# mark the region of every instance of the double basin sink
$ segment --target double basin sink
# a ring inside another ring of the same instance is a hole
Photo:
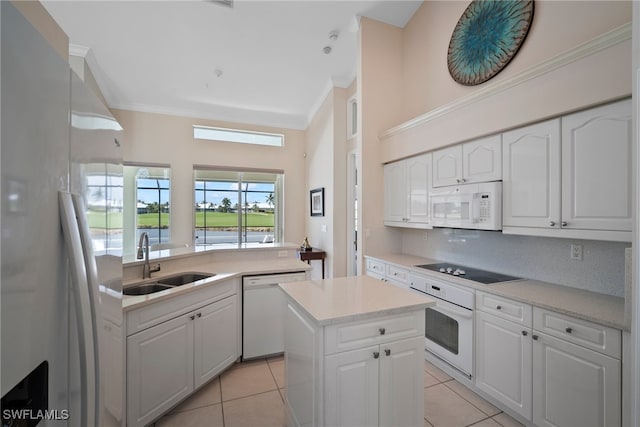
[[[190,272],[191,273],[183,273],[159,279],[151,283],[142,283],[130,286],[123,289],[123,294],[126,295],[133,296],[146,295],[184,285],[215,276],[215,274],[194,273]]]

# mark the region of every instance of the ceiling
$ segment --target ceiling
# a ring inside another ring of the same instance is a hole
[[[355,77],[356,67],[358,17],[364,16],[403,28],[421,4],[422,0],[316,1],[308,0],[268,1],[236,0],[231,8],[210,0],[174,1],[52,1],[44,0],[43,5],[68,35],[72,46],[71,53],[90,50],[86,58],[110,108],[151,112],[304,130],[331,88],[349,86]],[[336,40],[329,38],[332,31],[339,32]],[[332,47],[329,55],[322,51],[326,46]]]

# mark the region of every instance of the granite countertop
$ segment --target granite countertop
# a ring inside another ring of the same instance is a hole
[[[629,331],[631,326],[625,322],[624,311],[625,302],[623,298],[610,296],[551,283],[528,279],[519,280],[488,285],[475,282],[450,275],[444,276],[440,273],[416,267],[417,265],[443,262],[438,260],[401,254],[389,254],[372,255],[367,257],[393,264],[424,276],[429,276],[463,286],[505,297],[535,306],[618,329]]]
[[[288,297],[292,300],[320,325],[325,325],[406,312],[421,309],[435,305],[435,299],[387,284],[368,276],[357,276],[331,279],[283,283],[279,285]]]
[[[210,286],[214,286],[229,279],[246,275],[271,274],[296,271],[306,271],[311,268],[308,264],[293,258],[284,258],[280,259],[273,259],[244,261],[204,262],[200,264],[177,265],[173,268],[158,273],[154,273],[152,278],[144,280],[139,279],[132,279],[124,282],[123,288],[140,283],[154,283],[161,278],[187,272],[214,274],[211,278],[204,279],[193,283],[180,286],[164,291],[153,293],[148,295],[132,296],[123,295],[122,306],[125,312],[191,292]]]

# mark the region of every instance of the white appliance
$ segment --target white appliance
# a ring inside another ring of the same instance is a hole
[[[436,227],[458,228],[488,230],[502,230],[502,182],[488,182],[487,183],[469,184],[437,188],[429,192],[429,202],[432,225]]]
[[[68,64],[10,2],[1,2],[2,60],[2,129],[1,166],[2,179],[1,364],[2,425],[122,426],[123,388],[123,350],[121,293],[122,277],[121,209],[122,205],[122,153],[116,138],[120,127],[97,98],[71,71]]]
[[[410,289],[430,295],[437,299],[436,305],[425,310],[425,349],[453,367],[471,380],[473,372],[473,311],[475,294],[473,290],[462,288],[443,281],[429,277],[413,274],[409,274]]]
[[[286,311],[285,298],[278,284],[306,280],[306,273],[302,272],[252,276],[243,277],[243,341],[242,358],[248,359],[281,353],[284,351],[284,322]]]

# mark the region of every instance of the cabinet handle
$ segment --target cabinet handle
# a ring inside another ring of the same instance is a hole
[[[568,224],[568,222],[566,221],[562,221],[561,224],[563,226],[567,226]]]
[[[497,305],[496,308],[497,310],[501,310],[502,309],[501,305]]]
[[[192,314],[190,317],[190,320],[194,320],[195,318],[194,314],[193,316]]]
[[[462,183],[462,180],[460,179],[456,179],[457,183]]]
[[[570,327],[568,327],[564,330],[568,333],[571,334],[573,331],[574,330]]]
[[[380,335],[385,335],[386,331],[386,329],[384,328],[380,328],[379,331]]]
[[[538,340],[539,336],[534,334],[535,335],[532,335],[533,340]]]
[[[378,353],[380,352],[373,352],[373,357],[374,359],[378,359],[380,354]]]
[[[549,224],[549,226],[554,227],[556,225],[555,221],[550,221]]]
[[[391,352],[391,350],[389,349],[385,349],[385,354],[386,356],[390,356]]]
[[[461,181],[462,183],[466,183],[466,179],[462,178]]]
[[[528,332],[523,330],[522,333],[523,336],[527,336],[528,334]]]
[[[202,317],[202,314],[201,313],[197,313],[197,317],[200,318]]]

